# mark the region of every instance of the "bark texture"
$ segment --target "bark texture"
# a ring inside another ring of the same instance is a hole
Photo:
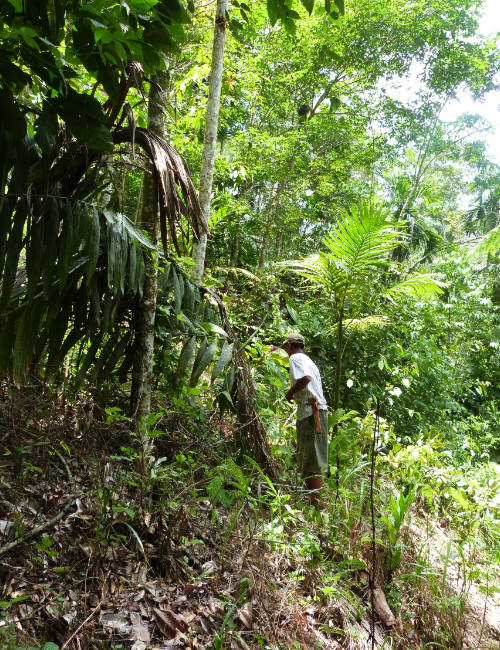
[[[210,208],[213,179],[214,160],[216,147],[222,78],[225,37],[227,0],[217,0],[209,90],[207,105],[207,110],[203,153],[201,162],[199,198],[204,222],[207,226],[210,216]],[[199,242],[193,244],[193,281],[199,285],[203,276],[204,271],[207,240],[207,232],[201,232]]]
[[[135,327],[136,331],[131,398],[133,416],[141,436],[143,461],[149,452],[150,441],[141,423],[149,416],[151,408],[151,388],[154,348],[154,330],[156,306],[157,282],[156,253],[152,252],[144,255],[145,274],[143,292],[135,317]],[[157,248],[158,242],[159,226],[157,192],[153,182],[153,176],[150,167],[143,175],[142,208],[138,225],[147,231],[152,242]],[[164,136],[164,107],[166,98],[167,76],[165,72],[154,74],[151,80],[148,110],[148,129],[160,137]]]

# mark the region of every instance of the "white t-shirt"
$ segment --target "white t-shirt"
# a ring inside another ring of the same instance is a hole
[[[307,400],[311,397],[315,397],[317,401],[319,410],[327,410],[327,404],[323,394],[321,378],[319,371],[315,363],[304,353],[296,353],[289,356],[290,368],[289,372],[292,388],[298,380],[305,376],[310,376],[311,380],[305,388],[297,392],[293,396],[293,400],[297,402],[297,419],[301,420],[312,415],[312,407]]]

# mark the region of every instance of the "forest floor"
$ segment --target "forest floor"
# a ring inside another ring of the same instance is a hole
[[[229,463],[220,467],[226,453],[227,421],[212,420],[218,436],[206,440],[172,415],[157,423],[156,456],[148,486],[141,485],[129,424],[113,407],[104,412],[87,396],[68,406],[60,397],[31,389],[22,393],[5,383],[0,385],[0,649],[37,648],[50,641],[46,649],[130,648],[134,650],[188,648],[385,648],[404,649],[429,647],[491,649],[500,648],[500,603],[493,594],[485,597],[478,584],[460,576],[460,563],[450,559],[447,534],[438,526],[412,524],[405,529],[405,567],[421,563],[425,553],[436,581],[407,582],[397,595],[386,593],[396,615],[388,622],[370,615],[370,592],[361,557],[370,565],[370,554],[359,525],[344,548],[330,537],[332,511],[319,514],[305,504],[297,486],[271,486],[264,480],[249,480]],[[202,467],[195,459],[204,458]],[[430,587],[440,585],[439,593]]]

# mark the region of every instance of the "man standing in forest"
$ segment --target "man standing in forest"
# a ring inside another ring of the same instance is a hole
[[[326,472],[328,465],[328,413],[326,401],[323,394],[321,378],[317,365],[305,354],[305,338],[299,333],[295,332],[288,335],[283,347],[289,356],[290,364],[289,372],[291,385],[285,396],[287,400],[297,402],[297,457],[299,470],[305,479],[307,488],[311,491],[311,503],[317,508],[319,503],[319,491],[322,486],[322,475]]]

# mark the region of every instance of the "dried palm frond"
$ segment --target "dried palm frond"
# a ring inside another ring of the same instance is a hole
[[[151,162],[155,181],[156,195],[160,212],[160,225],[163,248],[167,255],[167,226],[173,244],[177,252],[180,253],[177,234],[177,228],[181,231],[186,240],[189,240],[189,230],[185,229],[182,218],[186,219],[195,240],[198,240],[201,232],[208,232],[203,220],[197,193],[192,181],[187,164],[181,155],[166,141],[147,129],[138,127],[134,130],[130,128],[119,128],[113,132],[113,139],[116,145],[123,142],[131,142],[134,136],[137,143],[145,152]]]

